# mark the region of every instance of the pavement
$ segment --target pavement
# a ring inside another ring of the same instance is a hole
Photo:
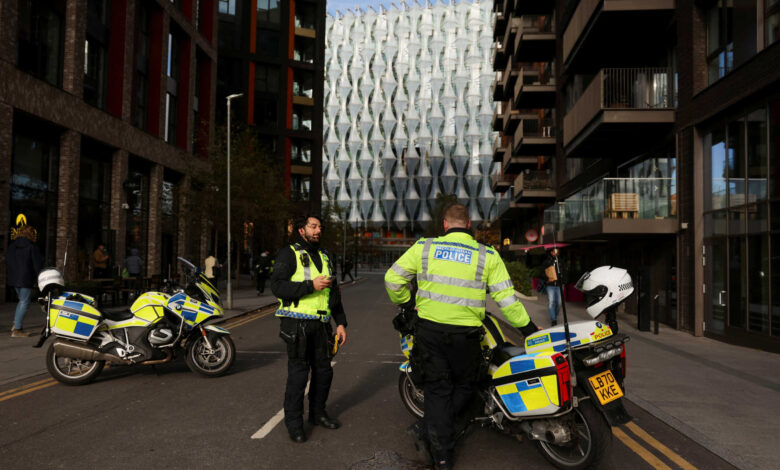
[[[624,386],[627,399],[736,467],[743,469],[774,469],[780,459],[780,446],[776,445],[780,415],[780,355],[724,343],[707,338],[698,337],[661,325],[658,335],[636,329],[636,317],[619,314],[620,330],[632,337],[627,346],[628,375]],[[15,303],[0,304],[0,356],[0,386],[35,377],[47,378],[42,350],[30,348],[37,338],[10,338],[10,330]],[[258,296],[248,278],[234,292],[234,307],[226,312],[226,318],[232,318],[276,302],[267,289],[265,295]],[[549,326],[546,297],[522,301],[534,322],[543,327]],[[32,304],[26,317],[25,329],[38,330],[43,326],[43,316],[37,304]],[[567,310],[570,321],[588,319],[582,304],[567,303]],[[364,278],[380,277],[381,273],[361,273]],[[498,313],[498,307],[491,300],[488,309]]]

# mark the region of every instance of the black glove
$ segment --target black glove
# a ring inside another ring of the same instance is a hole
[[[526,326],[520,327],[518,328],[522,334],[526,337],[530,336],[531,335],[539,330],[537,326],[532,322],[534,321],[529,321],[529,322]]]
[[[413,299],[403,304],[399,305],[400,311],[393,320],[393,327],[403,335],[413,334],[414,327],[417,319],[416,311],[414,309],[415,303]]]

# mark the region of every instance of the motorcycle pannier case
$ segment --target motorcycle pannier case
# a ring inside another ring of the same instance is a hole
[[[527,354],[514,357],[504,363],[493,373],[492,378],[498,400],[509,414],[516,417],[527,417],[553,414],[561,410],[561,400],[568,400],[568,390],[564,390],[562,395],[559,390],[564,387],[568,387],[568,383],[562,382],[558,374],[563,362],[568,370],[568,363],[561,358],[556,365],[555,355],[560,358],[560,354]]]
[[[96,309],[88,304],[76,301],[60,299],[52,300],[49,315],[49,325],[52,333],[77,340],[85,341],[91,338],[102,318],[102,314]]]

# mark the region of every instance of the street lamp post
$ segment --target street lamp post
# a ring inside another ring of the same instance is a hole
[[[231,130],[231,100],[244,96],[241,93],[239,94],[232,94],[226,97],[227,107],[227,302],[226,307],[232,310],[232,298],[231,245],[231,178],[230,174]]]

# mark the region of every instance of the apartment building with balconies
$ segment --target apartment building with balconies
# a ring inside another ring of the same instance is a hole
[[[525,2],[521,0],[502,0],[494,3],[495,20],[493,66],[496,76],[492,95],[497,107],[493,122],[493,130],[498,132],[493,148],[493,158],[497,168],[491,180],[493,190],[508,195],[500,202],[497,219],[501,223],[502,239],[511,241],[507,249],[522,249],[527,243],[521,240],[523,234],[529,229],[541,227],[545,207],[554,202],[556,194],[553,162],[556,151],[556,84],[555,65],[556,29],[553,2]]]
[[[556,146],[554,169],[556,200],[545,209],[544,220],[559,240],[572,244],[565,249],[571,282],[584,270],[606,263],[630,269],[637,288],[636,301],[627,305],[628,311],[697,334],[769,349],[780,349],[780,270],[780,224],[780,186],[774,183],[780,175],[780,157],[776,149],[780,138],[780,47],[778,43],[780,3],[774,0],[697,1],[561,0],[554,3],[556,39]],[[494,158],[506,159],[515,146],[505,132],[495,147]],[[501,108],[501,118],[494,119],[494,129],[506,123],[506,108]],[[506,98],[505,90],[496,85],[495,99]],[[525,243],[517,234],[510,234],[512,245]]]
[[[274,155],[284,164],[287,196],[304,210],[319,212],[321,202],[324,56],[326,4],[325,0],[219,0],[218,5],[220,34],[217,90],[218,106],[217,121],[225,123],[225,97],[234,93],[244,93],[243,97],[232,104],[237,119],[251,126],[264,150]]]

